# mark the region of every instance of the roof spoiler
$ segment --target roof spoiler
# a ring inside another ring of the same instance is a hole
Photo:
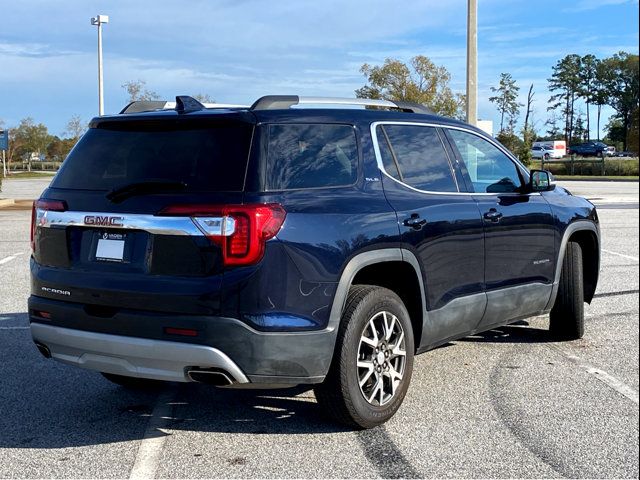
[[[202,103],[190,96],[176,96],[175,102],[163,100],[148,100],[134,101],[130,103],[118,113],[123,114],[130,114],[163,110],[175,110],[180,114],[193,112],[209,108],[213,109],[218,108],[248,108],[244,105],[208,103]]]

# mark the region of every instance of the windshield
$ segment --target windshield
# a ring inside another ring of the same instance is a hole
[[[243,187],[252,133],[252,125],[238,122],[229,123],[157,122],[115,122],[90,129],[71,152],[50,186],[54,188],[98,190],[111,191],[130,184],[149,182],[163,182],[185,184],[184,191],[241,191]]]

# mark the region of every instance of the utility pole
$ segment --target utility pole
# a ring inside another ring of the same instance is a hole
[[[468,0],[467,23],[467,71],[466,94],[466,122],[472,125],[477,125],[477,0]]]
[[[104,112],[103,87],[103,68],[102,45],[102,24],[105,24],[109,22],[109,17],[106,15],[97,15],[91,18],[91,24],[98,27],[98,84],[99,106],[99,116],[103,116]]]
[[[5,155],[5,151],[8,150],[8,130],[4,130],[0,129],[0,149],[2,152],[2,173],[3,177],[7,177],[6,159]]]

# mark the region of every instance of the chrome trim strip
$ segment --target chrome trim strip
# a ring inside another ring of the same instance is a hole
[[[222,351],[209,346],[176,342],[146,339],[78,330],[37,323],[32,323],[30,327],[33,339],[49,347],[53,359],[60,362],[92,370],[121,375],[170,381],[185,382],[189,381],[185,372],[188,367],[220,368],[232,375],[238,383],[249,383],[248,379],[241,369]]]
[[[156,234],[188,236],[204,236],[204,232],[199,229],[189,217],[158,216],[147,214],[139,214],[104,212],[92,212],[72,211],[58,212],[49,210],[37,209],[36,216],[36,223],[38,227],[49,228],[53,227],[80,226],[89,228],[110,229],[141,230]],[[114,224],[85,224],[85,217],[115,218]],[[221,230],[223,227],[223,218],[219,217]]]
[[[421,126],[444,129],[451,129],[463,131],[467,133],[472,134],[487,141],[501,151],[521,169],[528,171],[512,154],[496,141],[490,137],[485,137],[470,129],[459,126],[445,125],[436,123],[428,122],[394,121],[379,121],[372,123],[370,127],[376,160],[379,169],[383,175],[411,190],[421,193],[436,195],[471,195],[475,196],[518,195],[523,195],[516,193],[503,193],[499,194],[495,193],[477,192],[444,192],[430,191],[418,189],[396,179],[385,171],[378,143],[378,139],[376,129],[377,125],[398,125]],[[527,195],[542,195],[538,192],[532,192]]]

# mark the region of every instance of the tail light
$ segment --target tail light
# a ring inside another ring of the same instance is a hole
[[[32,251],[35,251],[35,236],[37,225],[46,211],[54,211],[63,212],[67,210],[66,202],[57,200],[39,199],[33,202],[32,209],[31,222],[30,239]]]
[[[157,214],[161,216],[189,216],[196,225],[204,234],[221,248],[223,256],[223,262],[225,266],[234,266],[251,265],[260,261],[264,254],[265,243],[277,234],[285,221],[286,213],[282,206],[278,204],[249,204],[247,205],[227,205],[221,206],[199,205],[176,205],[167,207]]]

